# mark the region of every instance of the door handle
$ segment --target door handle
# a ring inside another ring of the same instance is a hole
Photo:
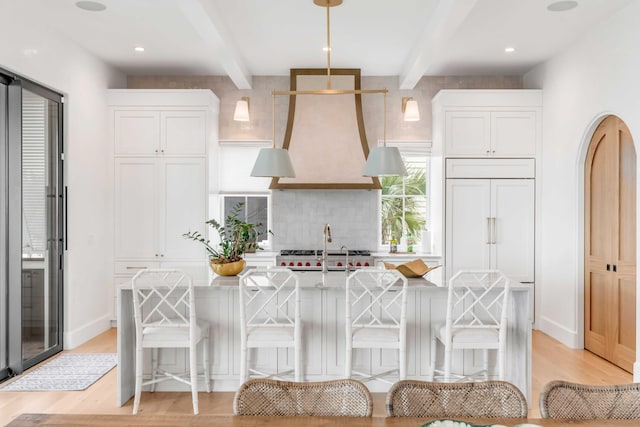
[[[497,236],[496,221],[496,217],[492,217],[492,244],[496,244],[497,242]]]

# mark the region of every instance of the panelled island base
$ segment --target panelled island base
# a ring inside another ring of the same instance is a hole
[[[303,351],[303,376],[306,381],[319,381],[344,378],[345,341],[344,330],[345,272],[298,272],[300,278]],[[211,323],[210,355],[212,389],[216,391],[236,391],[239,386],[240,334],[238,299],[238,277],[216,276],[205,266],[201,268],[183,268],[191,276],[196,290],[197,316]],[[447,288],[437,286],[425,279],[410,279],[407,312],[407,379],[427,380],[430,373],[430,346],[433,325],[444,323],[446,310]],[[513,283],[509,309],[506,363],[507,380],[519,387],[530,402],[531,391],[531,358],[532,346],[531,285]],[[117,405],[123,406],[134,394],[135,374],[135,331],[131,284],[121,285],[118,291],[118,324],[117,333],[118,355],[118,380]],[[397,367],[397,352],[390,350],[354,351],[354,368],[365,371],[384,372]],[[293,363],[292,350],[265,349],[251,356],[254,363],[271,372],[277,366],[280,372],[289,369]],[[184,349],[168,349],[161,352],[159,363],[161,368],[177,372],[187,372],[187,357]],[[482,370],[482,351],[469,352],[454,352],[454,371],[468,373]],[[172,381],[158,384],[157,391],[188,391],[185,385]],[[379,382],[365,383],[372,392],[385,392],[390,386]],[[440,366],[442,354],[441,346],[437,358]]]

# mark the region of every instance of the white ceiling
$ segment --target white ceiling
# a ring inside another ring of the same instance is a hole
[[[101,12],[88,12],[75,6],[76,0],[3,0],[6,13],[25,13],[37,25],[50,26],[108,63],[128,74],[187,75],[229,75],[239,88],[250,88],[252,75],[288,75],[290,68],[325,68],[327,63],[322,47],[326,44],[326,9],[314,5],[312,0],[100,0],[108,8]],[[331,9],[331,66],[337,68],[361,68],[363,75],[399,75],[400,88],[411,89],[422,75],[520,75],[563,50],[632,0],[578,0],[579,6],[567,12],[549,12],[546,7],[555,0],[345,0],[342,5]],[[510,55],[503,52],[506,46],[516,47],[516,51]],[[146,47],[142,54],[132,50],[137,44]]]

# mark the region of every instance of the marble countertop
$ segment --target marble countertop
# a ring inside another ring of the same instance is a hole
[[[331,271],[327,273],[323,273],[319,271],[297,271],[293,273],[299,277],[301,289],[309,289],[314,288],[321,289],[344,288],[347,276],[344,271]],[[194,287],[222,288],[227,287],[238,287],[239,280],[239,276],[221,276],[214,274],[208,266],[197,267],[189,266],[190,267],[179,268],[192,277]],[[433,288],[439,287],[436,284],[424,278],[407,279],[410,287]],[[131,289],[131,283],[127,282],[119,286],[123,289]]]

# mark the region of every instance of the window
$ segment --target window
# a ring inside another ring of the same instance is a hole
[[[263,196],[223,195],[223,217],[222,221],[234,212],[239,203],[242,203],[241,212],[238,216],[240,220],[257,225],[256,230],[258,233],[258,241],[262,246],[268,244],[268,226],[269,220],[268,216],[269,196]]]
[[[382,188],[381,196],[380,213],[381,245],[387,245],[392,238],[399,242],[404,242],[410,233],[415,244],[419,244],[422,233],[429,225],[429,189],[427,180],[429,176],[431,142],[423,141],[417,142],[387,142],[387,146],[395,146],[399,148],[408,172],[407,177],[397,176],[380,177]]]
[[[243,203],[241,219],[245,222],[262,225],[257,228],[261,241],[259,241],[260,247],[267,250],[270,246],[270,235],[267,231],[270,227],[270,193],[269,186],[271,179],[251,177],[250,173],[260,148],[271,147],[271,141],[220,141],[218,169],[219,173],[219,191],[213,197],[211,208],[212,217],[218,220],[223,226],[226,217],[233,212],[238,203]]]

